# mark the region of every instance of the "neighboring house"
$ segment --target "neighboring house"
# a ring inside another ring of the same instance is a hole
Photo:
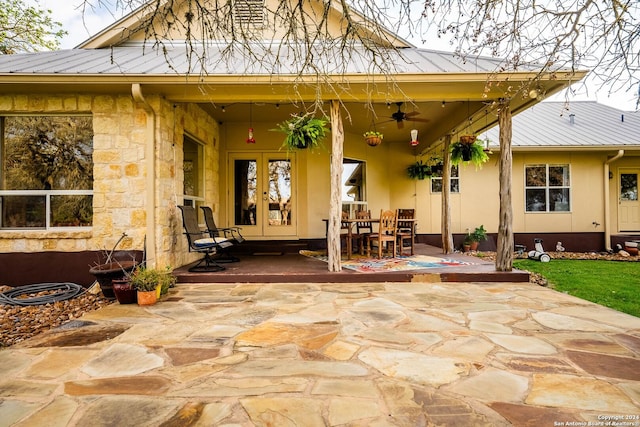
[[[554,250],[558,241],[567,251],[597,251],[614,248],[626,240],[640,240],[640,201],[638,197],[638,178],[640,174],[640,113],[626,112],[592,101],[577,101],[572,103],[543,102],[513,117],[512,149],[513,155],[513,179],[512,184],[515,242],[533,248],[533,238],[543,238],[545,250]],[[486,132],[487,137],[494,142],[498,140],[498,128]]]
[[[151,264],[179,266],[195,261],[199,255],[188,252],[177,204],[212,205],[218,225],[239,225],[249,240],[323,241],[330,202],[330,138],[325,143],[326,150],[287,152],[281,149],[283,135],[272,131],[278,123],[315,102],[318,92],[293,71],[282,66],[278,76],[268,64],[242,55],[228,58],[229,51],[212,43],[202,70],[192,68],[201,58],[189,56],[178,27],[173,27],[172,40],[161,46],[144,42],[143,22],[149,15],[144,7],[111,25],[73,50],[0,56],[0,283],[13,284],[68,280],[87,283],[89,267],[126,232],[127,236],[117,248],[145,255]],[[344,164],[358,173],[347,192],[358,196],[352,204],[370,209],[375,217],[382,208],[416,208],[420,241],[439,243],[441,203],[437,180],[415,181],[407,178],[406,168],[419,159],[433,155],[444,135],[481,130],[496,123],[495,106],[507,98],[514,114],[538,103],[537,93],[553,94],[584,76],[584,72],[559,71],[540,77],[533,66],[517,72],[495,73],[500,61],[484,58],[461,59],[452,54],[416,48],[393,33],[370,34],[369,40],[385,47],[397,68],[386,73],[372,71],[365,61],[370,53],[361,46],[349,45],[341,60],[343,69],[320,83],[335,82],[334,90],[324,90],[320,96],[327,102],[341,98],[344,128]],[[498,227],[498,184],[495,154],[482,170],[461,166],[452,197],[452,227],[459,236],[481,224],[494,234]],[[513,222],[517,232],[540,231],[602,232],[587,217],[579,223],[557,221],[544,227],[545,215],[521,215]],[[248,14],[238,14],[239,23],[259,33],[272,18],[258,0]],[[573,164],[574,151],[560,158],[541,154],[520,157],[521,164]],[[575,184],[582,174],[572,166],[571,212],[591,206],[578,197]],[[362,133],[373,128],[385,134],[383,144],[372,148],[363,142]],[[589,186],[597,190],[608,153],[603,151],[598,159],[584,156],[601,170]],[[341,10],[331,8],[330,18],[336,25],[326,27],[340,32]],[[280,56],[280,65],[290,61],[287,50],[272,47],[268,52]],[[174,5],[176,16],[185,16],[185,1],[161,3]],[[323,2],[304,2],[312,17]],[[410,146],[412,128],[418,130],[419,147]],[[264,34],[265,44],[274,43],[273,34]],[[592,220],[604,225],[604,211]],[[254,143],[247,143],[249,128],[253,129]]]

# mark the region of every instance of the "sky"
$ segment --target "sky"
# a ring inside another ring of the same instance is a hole
[[[68,33],[61,42],[61,49],[71,49],[115,21],[120,16],[113,16],[103,9],[87,10],[84,15],[79,7],[83,0],[39,0],[40,7],[51,9],[54,20],[62,23],[64,28]],[[586,84],[578,83],[571,88],[576,92],[568,97],[569,101],[594,100],[621,110],[630,111],[636,110],[638,90],[620,91],[610,95],[607,90],[600,90],[598,86],[587,77]],[[565,101],[567,95],[563,92],[547,99],[549,101]],[[429,45],[430,49],[448,50],[445,42],[440,46]],[[408,39],[416,45],[421,46],[419,41]],[[99,0],[89,0],[89,3],[97,4]],[[37,0],[27,0],[27,3],[34,4]]]

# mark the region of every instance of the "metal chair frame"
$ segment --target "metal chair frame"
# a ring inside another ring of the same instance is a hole
[[[199,228],[197,217],[197,213],[194,207],[190,206],[178,206],[182,213],[183,225],[187,239],[189,248],[189,252],[196,252],[204,254],[203,258],[199,260],[196,264],[187,270],[191,272],[215,272],[225,270],[224,266],[219,265],[213,257],[218,251],[231,247],[233,244],[228,238],[213,237],[209,235],[208,231],[204,231]]]
[[[240,227],[233,227],[219,228],[216,224],[211,207],[207,206],[199,206],[203,212],[206,227],[210,237],[217,239],[223,237],[227,239],[233,243],[233,245],[229,247],[221,249],[215,259],[218,263],[239,262],[240,259],[232,255],[230,251],[232,247],[244,241],[245,240],[240,231]]]

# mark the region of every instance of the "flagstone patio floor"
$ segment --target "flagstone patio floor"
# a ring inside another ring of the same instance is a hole
[[[156,305],[145,307],[115,303],[51,331],[0,352],[0,426],[416,426],[497,426],[640,425],[640,319],[530,283],[386,283],[359,283],[180,284]]]

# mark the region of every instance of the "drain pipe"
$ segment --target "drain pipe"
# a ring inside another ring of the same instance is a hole
[[[610,217],[610,186],[609,182],[610,168],[610,164],[624,156],[625,153],[624,150],[618,150],[618,153],[614,156],[606,161],[605,161],[603,170],[604,184],[604,218],[605,248],[608,252],[612,250],[611,244]]]
[[[133,100],[142,105],[147,115],[147,125],[145,142],[146,178],[146,204],[146,243],[145,248],[147,265],[151,267],[155,267],[156,259],[156,236],[155,232],[156,216],[156,202],[155,191],[156,161],[155,157],[156,139],[156,113],[144,97],[142,91],[140,84],[134,83],[131,88]]]

